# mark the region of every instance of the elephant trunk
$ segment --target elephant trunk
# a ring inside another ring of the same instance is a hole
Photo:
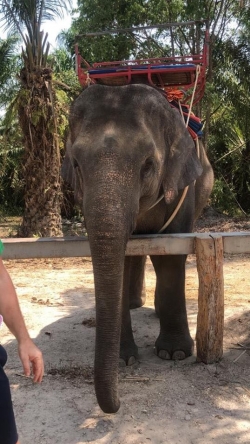
[[[98,402],[102,410],[106,413],[114,413],[118,411],[120,404],[118,393],[118,379],[121,325],[122,309],[122,294],[124,265],[126,245],[131,231],[130,226],[131,219],[128,215],[128,205],[126,201],[121,202],[121,198],[112,196],[112,202],[105,203],[105,199],[99,199],[94,195],[86,202],[85,209],[89,207],[89,211],[85,211],[85,217],[91,251],[93,267],[95,287],[96,309],[96,335],[95,358],[95,389]]]
[[[121,251],[114,251],[115,260],[119,263],[119,267],[112,261],[108,260],[104,266],[96,263],[94,267],[96,299],[96,335],[95,358],[95,387],[97,399],[100,406],[105,413],[114,413],[118,411],[120,404],[118,394],[118,377],[121,323],[122,303],[122,292],[124,253],[121,258]]]

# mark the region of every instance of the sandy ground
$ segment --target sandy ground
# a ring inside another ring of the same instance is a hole
[[[121,407],[117,415],[106,415],[98,408],[93,385],[93,371],[95,324],[94,286],[90,259],[23,260],[5,262],[14,282],[28,328],[36,343],[43,350],[46,366],[46,373],[42,385],[33,385],[31,379],[23,376],[21,365],[17,356],[16,342],[4,326],[0,333],[1,339],[9,354],[6,370],[10,380],[16,417],[21,444],[78,444],[88,442],[102,444],[164,444],[199,444],[218,443],[223,444],[250,443],[250,284],[249,279],[250,257],[225,257],[224,271],[225,285],[225,321],[224,356],[220,363],[212,365],[197,364],[195,355],[182,362],[163,361],[154,355],[153,349],[159,330],[159,322],[154,313],[153,300],[155,277],[151,263],[148,259],[146,273],[147,301],[145,306],[132,312],[134,334],[139,347],[140,361],[135,366],[120,369],[120,389]],[[191,333],[195,339],[197,312],[197,298],[198,284],[195,257],[190,255],[187,262],[186,285],[188,316]]]

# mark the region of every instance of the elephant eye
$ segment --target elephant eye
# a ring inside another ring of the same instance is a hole
[[[73,167],[76,168],[78,167],[78,163],[77,163],[76,159],[73,159]]]
[[[143,177],[148,175],[153,171],[154,167],[154,160],[151,156],[150,158],[147,158],[141,169],[141,176],[143,176]]]

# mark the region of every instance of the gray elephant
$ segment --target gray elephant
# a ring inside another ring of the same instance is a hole
[[[118,384],[119,356],[129,365],[138,358],[138,350],[134,341],[131,324],[130,309],[143,305],[144,293],[143,289],[145,257],[125,257],[126,245],[131,234],[155,234],[160,231],[177,206],[185,187],[189,185],[186,197],[176,216],[167,228],[163,229],[163,233],[187,233],[192,231],[194,222],[206,203],[213,185],[213,174],[211,166],[201,145],[199,160],[194,143],[185,126],[178,111],[172,108],[160,90],[147,85],[133,84],[124,86],[92,85],[85,89],[72,105],[70,116],[70,131],[62,173],[65,180],[71,183],[75,190],[75,195],[83,210],[92,256],[95,287],[96,313],[95,386],[98,403],[105,413],[114,413],[119,409]],[[151,256],[156,275],[155,306],[160,322],[160,332],[155,344],[155,350],[158,356],[164,359],[182,359],[192,354],[193,342],[189,332],[185,300],[185,255],[170,256]]]

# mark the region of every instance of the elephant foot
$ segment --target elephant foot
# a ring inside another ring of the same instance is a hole
[[[144,291],[141,295],[137,296],[130,296],[129,310],[130,309],[134,309],[142,307],[145,304],[146,300],[146,294]]]
[[[193,354],[194,342],[189,333],[185,334],[176,335],[170,334],[160,334],[155,343],[155,347],[154,351],[156,355],[162,359],[167,360],[182,360],[192,355]]]
[[[124,343],[123,341],[120,346],[120,362],[119,360],[120,367],[130,366],[134,364],[138,359],[139,355],[138,354],[138,348],[134,342],[128,342]]]

